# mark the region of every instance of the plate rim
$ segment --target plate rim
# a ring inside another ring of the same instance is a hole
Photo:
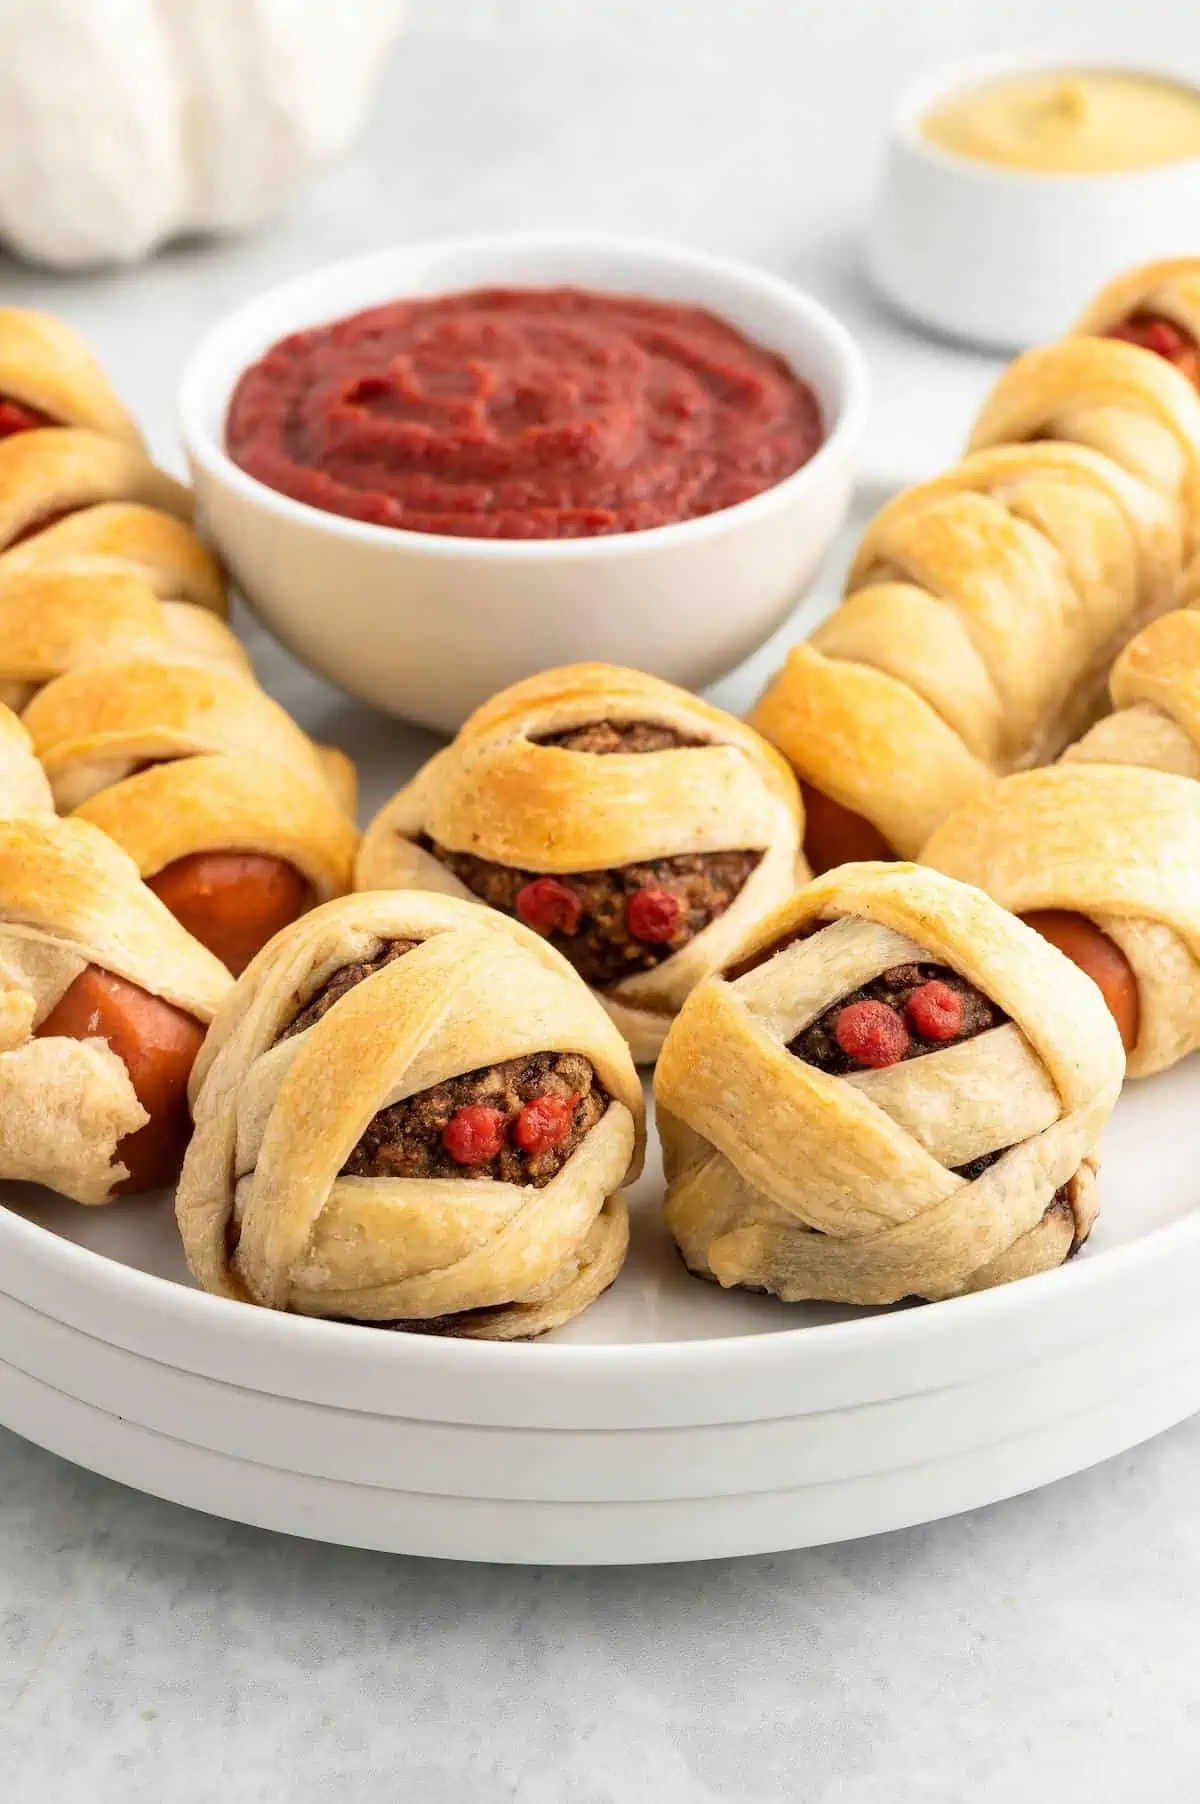
[[[319,1541],[426,1557],[523,1565],[631,1565],[733,1557],[839,1542],[936,1520],[1022,1494],[1091,1467],[1168,1429],[1190,1413],[1191,1400],[1169,1379],[1120,1399],[1119,1407],[1104,1403],[1070,1422],[1066,1450],[1062,1424],[962,1457],[921,1463],[901,1472],[789,1491],[604,1504],[510,1501],[371,1489],[336,1480],[310,1478],[204,1449],[128,1422],[0,1361],[0,1420],[48,1451],[157,1498],[223,1518]],[[1026,1470],[1013,1471],[1013,1451],[1019,1446]]]
[[[1199,1208],[1137,1237],[1013,1284],[949,1299],[927,1307],[868,1312],[849,1320],[703,1338],[584,1343],[472,1341],[421,1335],[383,1335],[372,1328],[256,1308],[148,1273],[67,1239],[10,1209],[0,1209],[0,1288],[20,1302],[123,1350],[203,1376],[251,1383],[249,1388],[316,1402],[377,1391],[377,1413],[502,1425],[661,1426],[788,1415],[828,1406],[831,1391],[848,1403],[936,1388],[921,1372],[981,1372],[1012,1363],[1005,1353],[1019,1343],[1023,1361],[1031,1350],[1030,1330],[1040,1330],[1042,1344],[1060,1346],[1101,1337],[1115,1295],[1128,1322],[1138,1297],[1147,1311],[1192,1288],[1200,1257]],[[718,1396],[698,1393],[716,1382]]]

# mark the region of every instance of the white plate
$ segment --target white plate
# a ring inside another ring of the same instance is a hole
[[[950,1457],[933,1457],[894,1471],[788,1489],[680,1500],[569,1503],[475,1498],[360,1485],[293,1473],[211,1451],[123,1420],[0,1363],[0,1421],[61,1456],[141,1490],[231,1519],[315,1539],[410,1554],[477,1561],[534,1564],[624,1564],[719,1558],[844,1540],[928,1521],[1017,1494],[1095,1464],[1174,1424],[1196,1408],[1199,1382],[1194,1328],[1187,1335],[1188,1359],[1165,1347],[1165,1362],[1152,1380],[1092,1409]]]
[[[65,1456],[155,1493],[254,1523],[350,1543],[473,1559],[599,1561],[688,1558],[809,1544],[929,1519],[1035,1486],[1127,1447],[1200,1408],[1200,1216],[1189,1154],[1193,1061],[1124,1095],[1106,1139],[1101,1218],[1088,1249],[1067,1267],[1007,1288],[932,1306],[870,1312],[722,1292],[688,1277],[658,1224],[659,1176],[653,1166],[635,1192],[632,1256],[617,1285],[577,1322],[534,1346],[458,1343],[277,1316],[205,1296],[189,1286],[167,1197],[90,1210],[10,1185],[0,1217],[0,1420]],[[264,680],[312,731],[337,739],[362,757],[367,808],[381,801],[434,742],[338,698],[250,632]],[[722,689],[721,701],[743,708],[779,655],[774,646]]]

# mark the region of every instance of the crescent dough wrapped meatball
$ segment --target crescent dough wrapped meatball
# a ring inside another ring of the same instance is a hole
[[[185,932],[141,881],[133,862],[96,828],[44,814],[0,820],[0,1178],[44,1183],[85,1204],[103,1203],[119,1192],[147,1189],[170,1181],[178,1170],[189,1129],[185,1084],[205,1030],[231,981],[223,967]]]
[[[1060,1265],[1085,1239],[1096,1211],[1095,1156],[1099,1134],[1119,1092],[1124,1064],[1118,1035],[1094,987],[1062,956],[979,892],[908,864],[861,864],[819,878],[757,928],[738,952],[738,965],[695,990],[668,1036],[654,1079],[668,1180],[666,1219],[690,1269],[723,1284],[764,1288],[787,1300],[814,1298],[866,1304],[951,1296]]]
[[[563,959],[534,934],[490,911],[447,897],[409,892],[355,895],[319,908],[276,939],[243,975],[211,1031],[193,1078],[195,1133],[179,1187],[177,1213],[190,1267],[204,1288],[276,1309],[484,1338],[527,1338],[572,1318],[612,1282],[624,1257],[628,1225],[620,1188],[641,1166],[644,1106],[635,1071],[618,1032]]]
[[[801,819],[795,785],[782,760],[747,726],[668,684],[636,672],[597,663],[546,672],[510,687],[474,713],[451,745],[431,760],[383,809],[364,835],[356,872],[358,888],[419,887],[474,897],[520,919],[549,938],[599,995],[641,1061],[655,1057],[672,1015],[697,981],[722,962],[751,922],[791,893],[797,873]]]

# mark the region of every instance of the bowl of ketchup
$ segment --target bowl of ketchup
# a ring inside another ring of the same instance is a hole
[[[700,253],[603,238],[520,236],[410,245],[316,271],[264,294],[215,324],[189,358],[181,389],[181,423],[197,496],[212,535],[250,603],[295,655],[351,693],[402,717],[451,732],[495,690],[538,669],[592,658],[635,666],[690,687],[704,686],[735,666],[777,628],[801,597],[845,515],[866,404],[866,376],[853,340],[825,309],[780,278]]]

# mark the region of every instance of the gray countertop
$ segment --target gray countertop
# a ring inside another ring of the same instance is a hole
[[[708,1565],[583,1571],[456,1566],[322,1547],[230,1525],[133,1494],[0,1433],[0,1756],[5,1804],[327,1804],[356,1797],[419,1804],[919,1804],[1124,1804],[1194,1800],[1200,1723],[1195,1677],[1200,1588],[1200,1423],[1193,1422],[1126,1456],[1037,1494],[953,1520],[849,1545]]]
[[[585,1572],[456,1567],[310,1545],[227,1524],[125,1491],[0,1432],[0,1798],[7,1804],[319,1804],[360,1794],[421,1804],[707,1804],[711,1800],[856,1804],[1004,1804],[1027,1797],[1094,1804],[1195,1798],[1200,1729],[1195,1672],[1200,1616],[1200,1421],[1030,1498],[859,1544],[705,1566]],[[184,349],[213,314],[292,270],[402,236],[505,226],[593,227],[671,236],[759,260],[807,284],[837,307],[867,347],[877,389],[868,460],[874,470],[929,471],[951,456],[994,365],[978,354],[917,339],[875,305],[858,276],[858,243],[888,94],[901,77],[939,59],[1026,41],[1074,47],[1079,33],[1129,55],[1159,37],[1179,60],[1200,49],[1200,22],[1163,0],[987,0],[584,0],[418,0],[362,152],[254,239],[176,250],[143,270],[63,282],[0,262],[2,297],[61,311],[88,335],[171,462],[173,387]]]

